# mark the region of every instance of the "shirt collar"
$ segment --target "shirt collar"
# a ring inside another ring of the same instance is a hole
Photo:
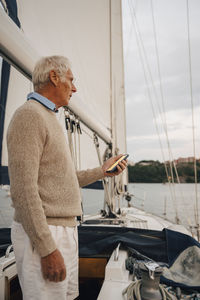
[[[27,100],[31,100],[29,99],[35,100],[43,105],[47,108],[51,110],[51,111],[58,112],[58,109],[57,111],[56,107],[55,103],[54,103],[47,98],[43,96],[36,92],[32,92],[27,95]]]

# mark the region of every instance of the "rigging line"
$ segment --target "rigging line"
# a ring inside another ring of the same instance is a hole
[[[189,8],[189,4],[188,0],[186,0],[187,12],[187,24],[188,42],[188,51],[189,65],[190,83],[190,96],[191,102],[192,120],[192,124],[193,142],[193,146],[194,162],[194,166],[195,184],[195,190],[196,208],[196,223],[198,227],[199,225],[199,220],[198,203],[198,199],[197,180],[197,174],[196,159],[195,134],[194,115],[194,110],[193,91],[192,70],[191,59],[191,46],[190,31],[190,27]]]
[[[130,44],[132,33],[132,26],[131,26],[129,34],[128,41],[127,49],[125,51],[125,59],[127,59],[128,55],[129,57],[130,49]]]
[[[75,167],[76,171],[78,169],[78,165],[77,150],[77,146],[76,135],[77,133],[76,126],[74,126],[74,133],[73,131],[74,135],[74,157]]]
[[[133,16],[132,18],[134,21],[136,29],[137,28],[136,32],[139,38],[139,39],[143,53],[143,54],[147,69],[151,82],[151,84],[153,88],[154,93],[158,108],[161,115],[162,117],[161,110],[158,100],[158,97],[154,83],[152,75],[148,61],[148,60],[144,45],[141,35],[139,27],[137,20],[136,14],[133,7],[132,8],[133,12]],[[130,6],[131,8],[131,5]]]
[[[144,60],[141,52],[141,48],[137,32],[138,28],[136,30],[136,17],[133,10],[133,14],[135,18],[135,20],[132,16],[132,22],[135,33],[137,43],[139,51],[140,58],[142,65],[144,76],[147,88],[148,97],[150,101],[150,104],[151,106],[155,124],[156,130],[158,137],[161,150],[162,157],[164,162],[165,160],[163,148],[157,123],[156,118],[155,112],[151,95],[150,90],[148,83],[145,67]],[[175,211],[177,216],[177,210],[175,194],[172,189],[171,184],[169,180],[169,176],[168,174],[167,167],[164,169],[166,170],[167,178],[169,182],[169,186],[171,197],[173,201]],[[131,7],[130,3],[129,1],[130,12],[132,8]]]
[[[74,150],[73,139],[72,134],[74,131],[73,129],[74,125],[73,121],[74,115],[70,113],[69,112],[69,111],[65,109],[64,111],[65,119],[65,124],[67,132],[68,140],[69,147],[72,159],[73,162],[75,167],[76,167],[75,157]]]
[[[163,114],[163,118],[164,128],[166,136],[168,148],[168,152],[169,150],[171,155],[173,165],[174,167],[177,180],[180,189],[180,193],[183,200],[185,203],[185,201],[182,190],[180,187],[180,181],[178,173],[173,157],[171,149],[169,140],[167,124],[166,115],[165,105],[164,98],[163,88],[161,75],[160,60],[159,52],[158,50],[157,35],[155,22],[154,11],[153,0],[151,0],[151,9],[153,28],[154,38],[155,44],[156,56],[158,72],[159,80],[159,84],[161,97],[161,101]],[[172,171],[173,173],[173,168]]]
[[[164,121],[166,133],[167,140],[168,144],[168,148],[170,149],[170,153],[171,151],[169,141],[167,126],[166,115],[165,105],[164,100],[164,96],[162,82],[160,64],[160,58],[158,49],[157,36],[155,22],[154,13],[153,0],[151,0],[151,8],[153,27],[154,37],[156,54],[158,71],[159,78],[159,82],[161,98],[162,101],[161,102],[163,111]],[[177,180],[180,185],[180,180],[178,174],[176,166],[173,160],[173,163],[176,174]],[[184,201],[184,197],[181,189],[181,195]],[[173,156],[171,152],[171,154],[172,160],[173,158]]]
[[[137,18],[133,7],[133,12],[135,27],[137,28],[136,32],[136,35],[140,36],[139,37],[139,39],[143,53],[147,68],[148,72],[149,75],[151,80],[151,84],[153,88],[154,93],[157,103],[160,115],[162,116],[160,106],[158,101],[158,97],[155,87],[153,80],[153,79],[150,68],[148,62],[148,60],[145,49],[142,38],[141,37],[141,36],[138,23],[137,20]],[[131,6],[130,9],[131,11]]]
[[[111,211],[112,211],[112,203],[111,196],[110,196],[108,183],[104,177],[102,180],[102,182],[105,194],[104,197],[104,211],[106,207],[106,203],[107,204],[108,210]],[[96,149],[99,162],[100,166],[102,166],[103,165],[101,156],[99,147],[99,143],[98,138],[95,132],[93,138],[94,144]]]
[[[130,28],[128,40],[128,44],[126,49],[125,52],[125,59],[129,56],[130,44],[132,34],[133,30],[133,29],[132,25]],[[135,0],[135,12],[137,10],[138,2],[139,1]]]
[[[116,152],[118,152],[118,147],[117,149],[118,144],[117,135],[117,124],[116,115],[117,117],[116,111],[117,107],[116,102],[116,80],[115,76],[112,76],[112,89],[113,87],[112,94],[112,128],[113,146],[113,155],[117,155],[120,154]],[[111,207],[115,209],[116,208],[115,197],[117,193],[116,192],[116,188],[117,188],[119,184],[118,183],[119,178],[118,177],[114,177],[110,179],[112,188],[111,189]]]
[[[0,4],[3,8],[8,15],[8,13],[7,5],[5,1],[6,0],[0,0]]]
[[[68,140],[69,146],[72,159],[73,163],[74,161],[74,154],[73,147],[72,134],[70,128],[67,130]]]
[[[163,103],[163,107],[162,105],[163,110],[163,114],[162,113],[160,107],[158,100],[158,97],[153,80],[153,79],[149,65],[148,60],[143,42],[140,32],[139,27],[137,21],[136,15],[134,12],[134,8],[133,11],[135,18],[135,23],[137,27],[138,34],[140,39],[140,43],[141,43],[144,56],[151,81],[156,101],[160,115],[161,121],[163,126],[164,132],[166,136],[168,149],[170,167],[170,171],[173,185],[172,184],[173,190],[173,191],[175,202],[176,200],[176,192],[174,184],[173,166],[174,166],[175,170],[175,173],[177,178],[177,182],[180,183],[180,181],[176,167],[174,161],[171,149],[168,135],[167,126],[165,111],[164,100]],[[176,221],[178,224],[180,220],[179,219],[177,214],[176,216]],[[181,188],[180,190],[181,194],[184,201],[184,199],[183,194]],[[165,170],[166,172],[167,168],[165,162],[165,160],[164,159]],[[170,188],[170,183],[168,175],[167,176]],[[154,31],[154,39],[155,37],[155,29]],[[158,56],[157,57],[157,61],[159,62]],[[155,28],[155,21],[154,23],[154,30]],[[160,83],[161,81],[161,75],[160,77]],[[158,50],[157,49],[157,53],[158,55]],[[165,118],[163,118],[163,116],[164,115]],[[153,11],[152,14],[153,16]],[[162,95],[163,97],[163,92]],[[180,189],[180,184],[179,187]]]
[[[160,89],[162,109],[164,121],[162,119],[167,141],[168,147],[168,149],[170,149],[170,145],[169,140],[167,127],[166,114],[164,99],[164,95],[163,91],[161,75],[160,64],[160,60],[158,48],[157,37],[155,22],[154,14],[153,1],[154,0],[151,0],[151,11],[152,15],[153,29],[155,45],[156,55],[157,64],[159,80],[159,85]],[[171,156],[173,160],[172,152],[171,155]],[[160,114],[161,114],[160,108],[159,110]],[[170,158],[170,153],[169,156]]]
[[[140,57],[141,62],[142,64],[144,76],[147,88],[148,96],[150,101],[151,109],[152,107],[153,117],[154,117],[156,130],[158,137],[161,150],[161,153],[164,161],[165,161],[164,154],[159,132],[158,127],[156,120],[155,112],[151,95],[147,79],[145,68],[144,62],[141,51],[138,38],[134,21],[132,19],[134,29],[136,34],[136,38],[138,46]],[[171,184],[169,184],[170,194],[171,192],[171,197],[173,201],[175,204],[174,195],[171,188]],[[168,182],[169,180],[169,176],[168,171],[166,165],[165,168],[167,176]],[[176,204],[175,206],[175,211],[177,211]]]
[[[133,8],[133,12],[135,19],[135,23],[137,28],[138,34],[142,48],[146,64],[147,68],[151,81],[151,85],[152,85],[155,97],[156,103],[157,104],[160,115],[160,116],[164,130],[165,134],[166,134],[165,121],[164,123],[163,118],[161,110],[158,99],[158,97],[154,83],[151,71],[149,65],[148,60],[145,49],[144,45],[139,28],[139,27],[134,9]],[[169,151],[168,150],[170,162],[171,165],[171,160],[173,160],[172,154],[171,155]],[[168,148],[170,148],[169,139],[168,140]],[[173,174],[171,174],[172,176],[173,179]],[[171,169],[172,171],[172,166]]]
[[[166,114],[165,110],[164,97],[162,83],[161,75],[160,64],[160,60],[158,48],[157,37],[155,22],[154,14],[153,1],[154,0],[151,0],[151,11],[152,15],[153,29],[155,45],[156,56],[157,64],[159,79],[159,84],[162,103],[162,108],[164,116],[164,120],[165,120],[164,124],[165,124],[167,130]]]
[[[162,114],[158,99],[158,97],[154,83],[152,75],[148,61],[148,60],[145,49],[144,45],[139,28],[139,26],[137,20],[136,15],[134,11],[133,9],[133,11],[135,19],[135,23],[137,28],[138,34],[142,48],[146,64],[147,68],[149,74],[155,97],[156,103],[157,104],[160,115],[161,120],[163,127],[165,133],[167,138],[168,151],[169,155],[170,168],[172,180],[172,183],[174,183],[174,179],[172,169],[173,171],[171,162],[173,159],[172,152],[169,151],[170,145],[168,137],[168,134],[166,134],[167,131],[164,124],[165,124],[164,120],[163,119],[163,114]],[[175,195],[175,189],[173,185],[174,193]],[[175,197],[176,199],[176,194]]]
[[[81,170],[81,134],[82,133],[78,132],[78,151],[79,165],[79,170]]]
[[[180,186],[181,185],[180,178],[179,177],[177,168],[174,160],[173,159],[173,164],[177,180],[178,184],[179,184],[180,190],[181,198],[182,196],[184,206],[186,207],[186,200],[183,194],[182,188]],[[188,220],[187,218],[188,224],[189,226],[190,224]]]

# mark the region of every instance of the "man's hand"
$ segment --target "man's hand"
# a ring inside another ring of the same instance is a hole
[[[64,260],[59,250],[57,248],[56,250],[47,256],[41,258],[41,264],[43,276],[44,278],[49,280],[50,281],[56,282],[63,281],[66,277],[66,268],[64,262]]]
[[[107,173],[106,171],[121,157],[123,156],[121,153],[120,155],[113,157],[112,157],[106,161],[105,162],[102,167],[104,174],[104,176],[111,177],[118,175],[127,167],[127,160],[124,160],[118,163],[117,168],[117,170],[111,173]]]

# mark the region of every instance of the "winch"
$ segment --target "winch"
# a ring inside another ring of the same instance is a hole
[[[142,300],[148,300],[152,299],[157,300],[162,300],[163,298],[159,287],[160,281],[160,277],[162,274],[162,269],[157,263],[153,262],[146,262],[144,263],[140,263],[139,266],[141,273],[141,287],[140,291]]]
[[[137,265],[139,270],[137,271],[138,275],[139,273],[141,278],[140,280],[136,280],[129,285],[123,292],[123,295],[127,294],[127,300],[177,300],[177,298],[166,290],[163,285],[160,284],[160,276],[161,276],[163,272],[163,268],[159,266],[156,262],[152,261],[144,261],[146,262],[141,262]],[[135,273],[135,269],[134,272],[132,273]]]

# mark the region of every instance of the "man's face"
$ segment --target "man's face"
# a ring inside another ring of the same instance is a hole
[[[59,98],[60,106],[67,106],[69,103],[70,99],[72,95],[72,93],[75,93],[77,91],[75,86],[73,82],[74,78],[71,70],[69,69],[66,74],[66,80],[65,82],[61,82],[60,80],[58,87]]]

